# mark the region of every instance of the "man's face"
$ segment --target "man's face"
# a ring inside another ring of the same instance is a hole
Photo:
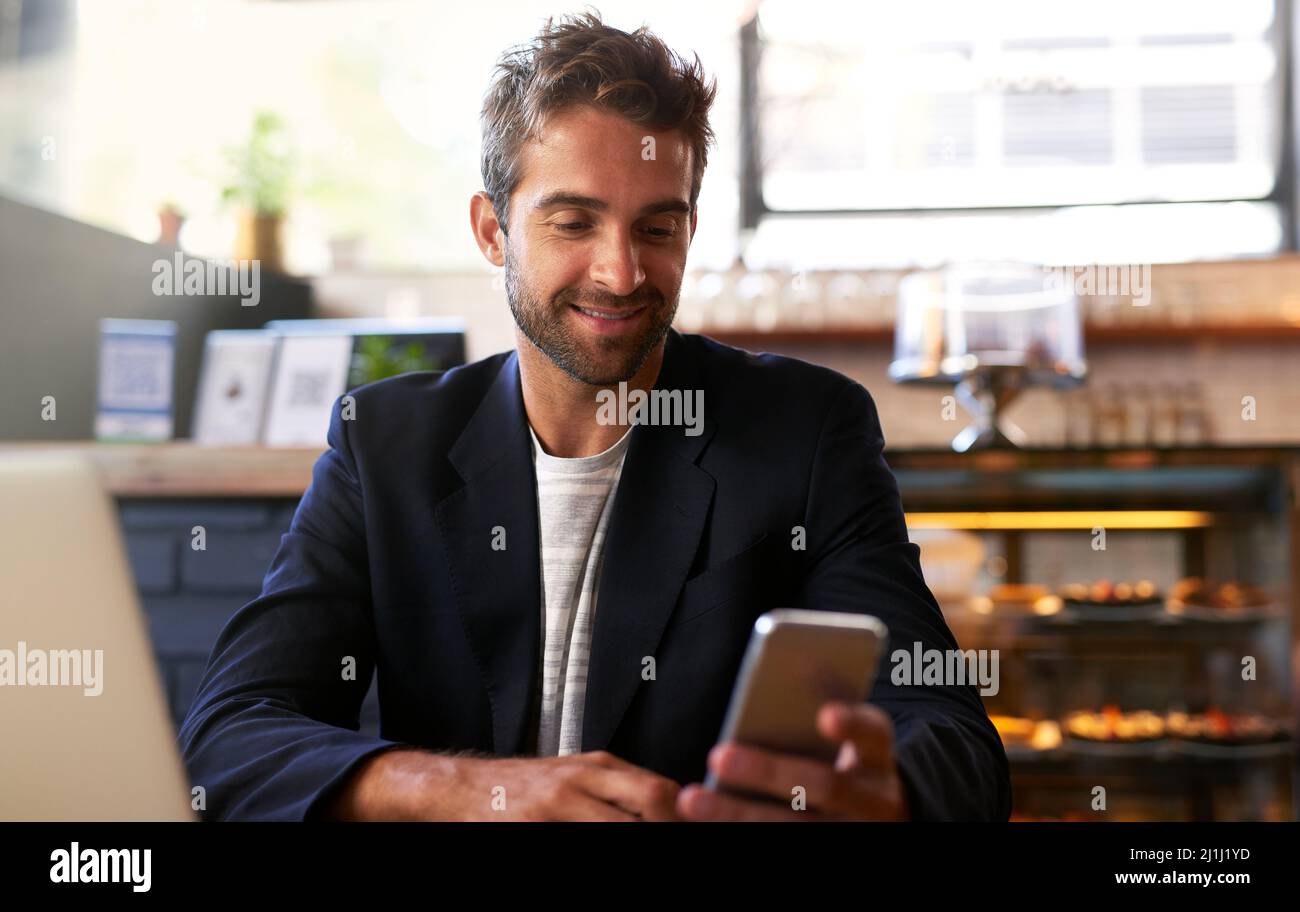
[[[510,199],[509,234],[505,241],[505,287],[513,316],[524,335],[570,377],[592,385],[607,385],[631,379],[663,340],[674,318],[694,221],[688,209],[692,151],[680,132],[654,133],[619,116],[584,105],[550,116],[540,141],[529,142],[522,151],[520,181]]]

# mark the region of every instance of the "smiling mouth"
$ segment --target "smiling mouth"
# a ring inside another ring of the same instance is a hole
[[[645,305],[632,309],[619,311],[615,311],[586,308],[575,305],[569,305],[581,313],[591,317],[612,322],[616,322],[628,319],[637,315],[645,309]]]

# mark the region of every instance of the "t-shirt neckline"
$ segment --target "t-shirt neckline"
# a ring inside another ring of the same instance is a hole
[[[600,453],[579,457],[560,457],[546,453],[529,421],[528,426],[535,461],[551,469],[559,469],[567,471],[585,471],[602,468],[613,464],[621,458],[630,438],[631,426],[618,441]]]

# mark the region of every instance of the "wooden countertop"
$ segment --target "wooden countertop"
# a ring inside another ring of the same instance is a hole
[[[310,483],[312,467],[324,448],[206,447],[186,441],[146,444],[79,441],[0,442],[0,455],[64,453],[84,456],[99,468],[108,491],[116,497],[299,497]]]

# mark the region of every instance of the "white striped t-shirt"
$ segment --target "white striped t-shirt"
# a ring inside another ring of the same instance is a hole
[[[530,425],[538,497],[542,594],[543,644],[540,668],[540,704],[536,706],[538,756],[564,755],[581,751],[583,714],[591,640],[606,530],[625,456],[631,429],[615,444],[602,453],[586,457],[562,458],[545,453]]]

